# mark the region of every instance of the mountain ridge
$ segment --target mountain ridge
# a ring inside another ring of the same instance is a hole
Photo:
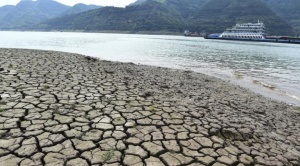
[[[99,6],[93,5],[77,4],[71,7],[60,3],[53,0],[23,0],[14,6],[10,5],[0,7],[0,29],[5,30],[25,30],[34,25],[52,18],[60,17],[66,15],[76,14],[82,12],[98,8]]]
[[[0,8],[0,20],[2,18],[11,11],[14,7],[13,5],[6,5],[1,7]]]
[[[101,30],[111,30],[134,31],[150,31],[163,30],[170,31],[174,30],[180,26],[181,24],[180,16],[170,9],[154,1],[147,1],[145,5],[127,6],[126,8],[106,7],[101,8],[86,12],[50,20],[43,23],[40,28],[43,28],[47,30],[53,29],[74,30],[82,30],[86,31]],[[122,18],[118,17],[122,14]]]
[[[242,0],[244,1],[236,0],[210,0],[203,6],[201,10],[195,13],[189,20],[189,28],[194,31],[198,29],[208,32],[219,33],[225,30],[225,29],[234,25],[237,23],[246,23],[250,22],[254,23],[260,20],[265,23],[266,26],[269,33],[273,35],[293,35],[294,31],[292,27],[284,20],[278,16],[262,2],[259,0]],[[201,24],[197,23],[201,22]]]
[[[193,31],[217,33],[223,31],[227,28],[239,23],[255,22],[259,20],[263,21],[266,25],[269,34],[276,35],[291,35],[300,34],[300,21],[298,7],[300,8],[300,2],[297,0],[286,0],[288,3],[278,0],[177,0],[138,0],[124,8],[112,7],[101,7],[78,4],[72,7],[63,5],[51,0],[23,0],[12,9],[12,7],[0,7],[0,22],[4,23],[0,25],[0,29],[21,30],[49,30],[92,31],[128,31],[132,32],[147,31],[165,31],[177,33],[181,33],[186,29]],[[295,3],[294,6],[289,3]],[[58,5],[58,8],[52,6]],[[292,10],[288,14],[289,9]]]
[[[271,10],[272,10],[279,16],[284,19],[294,28],[296,33],[299,35],[300,35],[300,1],[298,0],[283,0],[285,1],[279,0],[261,0],[269,6]]]
[[[266,24],[267,28],[272,35],[294,35],[294,30],[287,22],[278,16],[264,3],[260,0],[205,0],[196,0],[192,2],[188,0],[148,0],[144,2],[143,1],[136,1],[139,2],[143,2],[136,5],[132,4],[124,8],[108,8],[106,7],[87,12],[51,20],[45,22],[38,27],[44,30],[72,30],[95,31],[109,30],[124,31],[170,31],[178,33],[183,32],[186,28],[193,31],[210,32],[215,33],[224,31],[225,29],[234,25],[237,23],[256,22],[258,19],[262,21]]]
[[[98,9],[96,8],[100,8],[103,6],[92,5],[88,5],[81,3],[77,3],[79,4],[76,4],[70,8],[66,11],[59,15],[61,16],[70,15],[79,13],[84,12],[89,10]]]
[[[57,16],[61,13],[69,8],[68,6],[64,5],[52,0],[39,0],[35,1],[29,0],[22,0],[12,9],[0,20],[1,23],[0,28],[5,29],[20,29],[28,27],[32,25],[48,19],[53,18]]]

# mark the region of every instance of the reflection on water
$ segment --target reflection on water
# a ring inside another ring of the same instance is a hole
[[[230,41],[206,40],[202,38],[192,38],[180,36],[163,36],[141,35],[113,34],[77,33],[55,32],[0,32],[0,47],[15,48],[26,48],[50,50],[54,50],[77,53],[99,57],[103,59],[116,61],[140,63],[143,64],[192,70],[208,74],[227,79],[238,84],[249,88],[257,92],[262,92],[266,95],[300,105],[300,45],[272,43],[242,42]],[[254,84],[257,80],[261,84]],[[267,88],[269,86],[274,88]]]

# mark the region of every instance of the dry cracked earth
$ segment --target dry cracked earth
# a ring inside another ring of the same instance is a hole
[[[76,166],[101,165],[114,166],[120,165],[137,166],[143,165],[156,166],[166,165],[171,166],[181,165],[198,166],[221,166],[225,165],[240,166],[264,165],[281,166],[300,166],[300,109],[278,102],[272,101],[247,90],[212,77],[193,72],[122,63],[103,61],[90,57],[75,54],[47,51],[12,49],[0,49],[0,165],[7,166],[59,165]]]

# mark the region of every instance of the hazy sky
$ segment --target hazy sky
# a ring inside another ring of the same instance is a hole
[[[93,4],[104,6],[114,6],[123,7],[137,0],[55,0],[57,1],[64,4],[71,6],[78,3]],[[14,5],[21,1],[19,0],[0,0],[0,6],[9,5]]]

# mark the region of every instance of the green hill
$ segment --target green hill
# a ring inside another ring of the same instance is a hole
[[[17,5],[12,8],[10,8],[9,12],[5,13],[1,19],[0,20],[1,23],[0,26],[1,29],[16,29],[20,30],[25,29],[29,26],[33,26],[32,25],[48,19],[53,18],[57,16],[68,9],[70,7],[65,5],[64,5],[52,0],[39,0],[35,1],[31,0],[21,0]],[[1,10],[0,13],[2,13]]]
[[[136,0],[136,1],[128,5],[130,6],[139,5],[147,1],[148,0]]]
[[[184,29],[188,29],[192,31],[198,31],[215,33],[216,32],[221,32],[237,23],[257,22],[258,19],[262,21],[266,24],[269,34],[276,35],[293,35],[294,33],[292,27],[284,20],[278,16],[264,3],[260,0],[183,0],[140,0],[135,3],[125,8],[106,7],[73,15],[58,18],[47,21],[37,27],[38,29],[47,30],[72,30],[95,31],[111,30],[120,31],[130,31],[134,32],[141,31],[162,31],[183,32]]]
[[[97,9],[74,15],[67,16],[55,19],[53,19],[43,23],[39,28],[46,30],[74,30],[97,31],[105,30],[128,31],[177,31],[182,29],[183,21],[181,20],[181,16],[167,6],[155,1],[148,1],[141,5],[127,6],[126,8],[104,7],[100,9]]]
[[[70,8],[66,11],[59,15],[61,16],[70,15],[79,13],[84,12],[89,10],[98,9],[96,8],[101,8],[101,6],[92,5],[88,5],[80,3],[78,4],[77,4]]]
[[[14,6],[12,5],[5,5],[7,6],[0,7],[0,20],[12,10],[13,10]]]
[[[163,3],[167,6],[175,10],[185,19],[189,18],[194,13],[200,10],[209,0],[167,0]]]
[[[36,24],[47,20],[53,18],[65,15],[69,15],[78,13],[93,9],[100,8],[100,6],[93,5],[77,4],[72,7],[64,5],[53,0],[22,0],[15,6],[9,5],[0,7],[0,29],[11,30],[25,30],[29,27]]]
[[[173,10],[178,12],[182,17],[186,19],[187,18],[193,13],[197,10],[199,10],[208,0],[172,0],[153,0],[159,2],[173,9]],[[146,2],[148,0],[137,0],[137,1],[129,5],[140,5]]]
[[[96,7],[81,4],[70,7],[61,4],[53,0],[23,0],[13,8],[0,8],[0,29],[35,30],[68,30],[97,31],[129,31],[133,32],[144,31],[166,31],[170,32],[181,33],[187,28],[191,31],[215,33],[222,32],[227,28],[239,23],[256,22],[259,20],[263,21],[266,25],[268,33],[272,35],[295,35],[292,25],[299,33],[300,29],[298,4],[300,4],[300,0],[287,0],[283,1],[279,0],[139,0],[125,8],[105,7],[98,9],[92,9]]]
[[[264,2],[279,16],[287,21],[295,30],[298,35],[300,35],[300,0],[261,0]]]
[[[267,7],[264,3],[259,0],[211,0],[203,6],[202,9],[195,13],[189,20],[190,23],[189,26],[191,30],[199,31],[212,32],[221,32],[225,29],[234,25],[238,23],[257,22],[259,18],[259,20],[265,23],[268,33],[274,35],[291,35],[294,33],[292,27],[288,25],[286,21],[282,19]]]

